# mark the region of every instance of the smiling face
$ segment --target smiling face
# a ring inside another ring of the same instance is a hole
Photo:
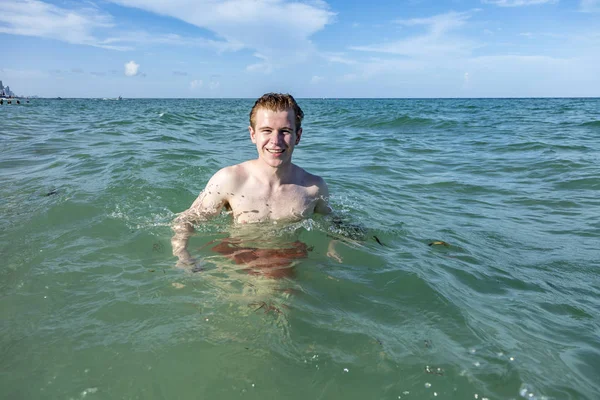
[[[292,154],[295,146],[299,143],[302,132],[301,128],[296,129],[295,114],[293,110],[275,111],[262,108],[256,111],[256,116],[254,126],[250,126],[249,129],[252,142],[256,144],[259,158],[268,165],[275,168],[291,164]]]

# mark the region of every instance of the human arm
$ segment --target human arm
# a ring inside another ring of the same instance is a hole
[[[329,193],[326,183],[322,182],[322,186],[318,186],[321,194],[315,208],[315,212],[325,215],[326,219],[329,223],[330,239],[327,251],[327,256],[335,260],[340,263],[342,262],[342,257],[336,250],[337,245],[341,242],[352,247],[363,247],[363,243],[368,240],[368,229],[361,224],[354,223],[343,218],[340,214],[336,213],[328,203]],[[380,246],[385,246],[375,235],[373,237]]]
[[[315,206],[315,213],[334,217],[331,219],[335,222],[336,218],[333,214],[333,210],[329,204],[329,192],[328,187],[324,180],[320,179],[318,186],[319,193],[317,202]],[[333,239],[329,241],[327,252],[327,256],[335,260],[340,263],[342,262],[342,258],[337,252],[335,248],[336,243],[338,243],[338,239]]]
[[[194,265],[196,262],[187,249],[189,239],[195,232],[194,225],[206,221],[215,216],[218,215],[223,206],[227,203],[227,199],[225,195],[226,191],[220,189],[227,178],[227,173],[221,170],[210,179],[205,188],[199,195],[189,208],[178,215],[174,220],[171,227],[174,233],[171,242],[174,256],[178,257],[178,266],[186,267]]]

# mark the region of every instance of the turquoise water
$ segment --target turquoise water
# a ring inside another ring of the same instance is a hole
[[[221,167],[256,157],[247,132],[247,114],[254,100],[35,100],[25,105],[0,107],[0,237],[1,241],[0,294],[0,386],[6,399],[233,399],[598,399],[600,390],[600,99],[299,100],[306,114],[303,139],[294,154],[296,163],[325,178],[332,194],[331,204],[348,225],[340,229],[319,217],[285,226],[260,226],[241,233],[224,215],[200,227],[190,242],[191,253],[208,261],[205,271],[191,274],[176,268],[170,247],[170,220],[192,202],[212,174]],[[298,240],[312,248],[307,258],[297,260],[292,277],[276,280],[247,274],[242,268],[210,250],[213,242],[242,235],[278,241]],[[326,256],[329,239],[342,235],[361,240],[338,242],[342,263]]]

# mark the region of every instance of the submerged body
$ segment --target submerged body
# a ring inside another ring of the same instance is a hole
[[[292,163],[292,154],[302,135],[301,120],[304,115],[291,96],[268,94],[259,99],[251,111],[249,131],[252,142],[256,145],[258,158],[221,169],[210,179],[205,188],[191,206],[177,217],[173,226],[175,234],[172,239],[173,254],[179,258],[179,266],[193,266],[196,262],[187,251],[187,243],[190,236],[194,231],[194,225],[206,220],[218,214],[224,208],[232,214],[234,223],[241,224],[265,222],[282,223],[294,221],[309,217],[315,213],[327,214],[331,211],[328,202],[328,188],[323,179],[306,171]],[[270,254],[285,260],[281,249],[275,249],[270,253],[264,249],[244,248],[240,251],[229,251],[231,242],[224,246],[215,246],[215,251],[230,257],[237,263],[243,263],[245,257],[255,264],[259,264]],[[298,245],[292,245],[289,251],[291,259],[306,256],[306,250],[298,252]]]

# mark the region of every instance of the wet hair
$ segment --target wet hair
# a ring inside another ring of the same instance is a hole
[[[296,126],[296,131],[301,128],[301,124],[304,114],[291,94],[272,93],[266,93],[258,99],[256,101],[250,112],[249,119],[250,117],[250,125],[254,128],[256,120],[256,114],[260,108],[273,111],[285,111],[290,109],[294,111]]]

